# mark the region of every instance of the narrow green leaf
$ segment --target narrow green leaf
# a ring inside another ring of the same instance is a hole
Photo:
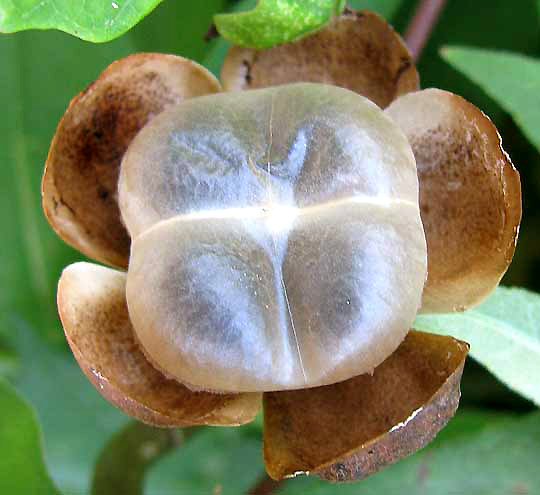
[[[299,478],[290,480],[277,492],[281,495],[372,495],[405,493],[409,495],[511,495],[536,493],[540,483],[540,474],[538,468],[538,458],[540,454],[540,413],[536,412],[523,416],[476,411],[458,410],[458,414],[428,447],[371,477],[358,484],[343,484],[338,487],[312,478]]]
[[[465,47],[446,47],[441,50],[441,56],[451,65],[469,78],[478,85],[506,111],[512,116],[525,135],[536,147],[540,149],[540,60],[514,53]]]
[[[71,0],[0,0],[0,32],[9,33],[30,29],[57,29],[69,33],[87,41],[98,42],[109,41],[118,37],[127,31],[136,24],[159,4],[162,0],[94,0],[90,2],[79,2]]]
[[[539,405],[540,404],[540,296],[524,289],[499,287],[482,305],[463,313],[418,315],[413,325],[414,329],[453,336],[471,344],[470,355],[483,365],[500,380],[510,388]]]
[[[215,15],[214,20],[217,29],[223,37],[237,45],[259,49],[266,48],[299,39],[315,31],[331,20],[332,17],[341,13],[345,6],[345,0],[259,0],[255,9],[245,12]]]
[[[30,405],[25,402],[7,382],[0,378],[0,444],[2,448],[0,459],[0,493],[7,494],[20,494],[53,495],[58,494],[46,470],[41,445],[41,435],[35,414]]]

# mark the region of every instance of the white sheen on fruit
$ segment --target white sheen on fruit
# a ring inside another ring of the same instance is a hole
[[[127,283],[127,297],[130,317],[140,342],[151,361],[168,375],[199,389],[231,391],[265,391],[310,387],[337,382],[372,370],[394,351],[410,328],[419,306],[426,273],[426,245],[418,207],[418,183],[412,150],[399,128],[374,104],[352,92],[329,85],[297,84],[252,91],[208,96],[190,99],[154,118],[136,137],[122,161],[119,188],[121,213],[133,240]]]

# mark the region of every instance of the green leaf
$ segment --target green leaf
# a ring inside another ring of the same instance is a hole
[[[231,495],[246,494],[264,470],[262,450],[262,434],[259,427],[246,425],[238,428],[206,428],[183,446],[160,459],[148,472],[146,484],[146,495],[162,495],[166,494],[183,495],[208,494]]]
[[[53,495],[58,494],[46,470],[41,445],[41,435],[34,410],[16,392],[7,382],[0,378],[0,443],[2,450],[0,457],[0,493],[7,494],[20,494]]]
[[[127,417],[102,398],[86,378],[70,354],[49,349],[43,340],[37,337],[35,332],[31,330],[23,320],[13,317],[11,324],[13,331],[11,338],[17,350],[21,360],[20,372],[13,382],[17,390],[35,407],[43,432],[45,458],[53,480],[63,493],[87,493],[94,464],[110,436],[129,421]]]
[[[278,493],[282,495],[372,495],[405,493],[409,495],[449,495],[454,494],[495,495],[534,494],[540,484],[540,474],[538,470],[538,459],[540,455],[540,413],[536,412],[523,416],[475,411],[459,410],[456,416],[428,447],[371,477],[357,484],[343,484],[338,487],[312,478],[299,478],[288,481]]]
[[[259,49],[266,48],[299,39],[315,31],[331,20],[332,17],[341,13],[345,5],[345,0],[259,0],[255,9],[245,12],[226,14],[221,14],[214,16],[215,25],[222,36],[236,45]]]
[[[463,313],[418,315],[412,327],[419,330],[453,336],[471,344],[470,355],[473,357],[510,388],[539,405],[540,401],[540,296],[524,289],[499,287],[482,305]]]
[[[536,147],[540,149],[540,114],[538,110],[540,106],[540,60],[514,53],[466,47],[446,47],[441,50],[441,56],[452,66],[461,72],[477,84],[507,112],[512,116],[525,135]]]
[[[130,29],[157,6],[161,0],[94,0],[90,2],[79,2],[71,0],[0,0],[0,32],[9,33],[30,29],[57,29],[69,33],[87,41],[98,42],[109,41],[118,37]]]

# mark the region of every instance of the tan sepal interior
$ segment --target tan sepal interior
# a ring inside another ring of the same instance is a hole
[[[272,478],[278,479],[309,472],[329,481],[350,481],[364,478],[425,446],[446,424],[454,414],[459,402],[460,392],[459,384],[468,348],[468,344],[449,337],[411,331],[397,350],[376,368],[373,375],[366,374],[332,385],[305,390],[265,393],[263,398],[264,416],[264,454],[267,471]]]
[[[194,425],[236,426],[252,421],[260,408],[261,394],[217,394],[206,392],[194,392],[175,381],[168,379],[148,362],[135,339],[129,318],[125,295],[125,274],[111,269],[88,263],[77,263],[65,268],[59,283],[58,294],[58,308],[68,342],[81,368],[100,393],[108,400],[131,416],[146,423],[158,426],[176,427]]]
[[[357,12],[347,11],[323,29],[299,41],[259,51],[235,46],[227,53],[221,73],[221,78],[225,91],[259,88],[297,82],[317,82],[344,87],[365,96],[383,108],[389,105],[398,95],[419,89],[419,77],[409,51],[401,38],[387,22],[375,13],[364,11]]]
[[[169,106],[188,98],[220,91],[220,84],[206,69],[191,61],[178,56],[159,54],[136,54],[117,61],[110,65],[94,83],[72,100],[58,127],[50,148],[42,184],[43,208],[52,227],[65,241],[89,257],[113,266],[125,268],[128,264],[130,239],[121,221],[117,200],[117,183],[122,156],[136,133],[153,117]]]
[[[423,295],[421,312],[438,312],[461,311],[482,301],[497,285],[511,262],[516,244],[521,216],[521,189],[519,175],[501,144],[501,138],[491,120],[479,109],[459,96],[439,89],[428,89],[400,97],[385,111],[404,131],[412,147],[417,163],[421,215],[428,247],[428,276]]]

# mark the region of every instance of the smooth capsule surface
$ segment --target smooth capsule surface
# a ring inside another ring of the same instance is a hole
[[[329,384],[371,371],[395,350],[409,329],[419,306],[426,273],[426,244],[419,212],[416,167],[410,146],[399,128],[372,102],[343,88],[316,84],[299,84],[190,99],[158,116],[138,134],[125,155],[120,174],[119,197],[122,216],[133,240],[127,284],[128,311],[140,343],[150,360],[166,374],[197,389],[232,391],[284,390]]]

